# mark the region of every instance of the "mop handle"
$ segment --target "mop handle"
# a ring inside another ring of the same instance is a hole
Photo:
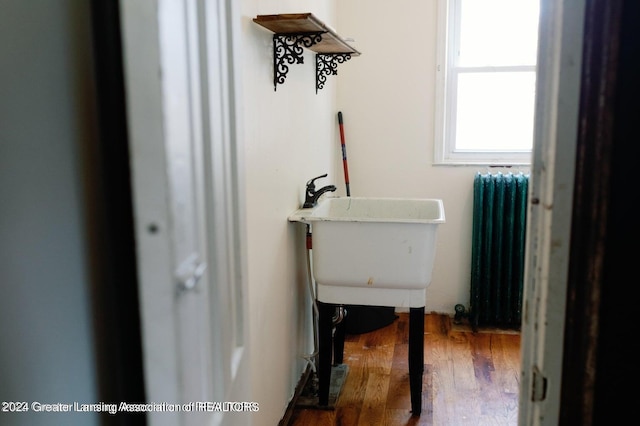
[[[343,121],[342,113],[338,111],[339,129],[340,131],[341,145],[343,164],[344,173],[346,190],[346,195],[350,197],[350,186],[349,179],[347,158],[345,141]]]

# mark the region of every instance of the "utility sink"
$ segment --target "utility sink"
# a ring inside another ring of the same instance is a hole
[[[383,198],[363,197],[325,197],[320,199],[315,207],[296,210],[289,216],[288,221],[309,224],[312,235],[312,272],[317,285],[317,300],[328,303],[405,307],[424,307],[426,288],[430,285],[436,249],[436,233],[439,225],[446,222],[442,199]]]
[[[410,316],[408,361],[412,416],[420,415],[422,402],[422,383],[424,360],[424,315],[426,300],[426,290],[431,281],[436,249],[436,232],[439,225],[446,221],[442,199],[430,199],[334,197],[322,196],[314,207],[298,209],[288,217],[289,221],[307,224],[313,240],[309,252],[311,267],[316,284],[318,313],[318,375],[319,379],[318,402],[319,407],[328,407],[332,363],[342,364],[344,344],[344,320],[335,325],[335,342],[333,333],[335,308],[340,305],[358,305],[408,307]],[[347,308],[346,321],[350,317]]]

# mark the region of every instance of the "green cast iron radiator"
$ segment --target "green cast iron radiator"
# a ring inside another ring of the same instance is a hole
[[[469,317],[472,327],[493,326],[520,329],[523,291],[524,261],[526,226],[528,174],[498,173],[476,174],[474,180],[474,195],[471,287]]]

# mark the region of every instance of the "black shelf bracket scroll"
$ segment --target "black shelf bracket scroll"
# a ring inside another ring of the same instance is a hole
[[[319,53],[316,56],[316,93],[323,88],[329,75],[337,75],[337,69],[338,65],[351,59],[351,53],[333,53],[329,54]]]
[[[313,32],[309,33],[298,33],[300,34],[291,33],[281,34],[277,33],[273,35],[274,85],[274,92],[279,84],[283,84],[289,70],[289,66],[295,63],[300,64],[304,63],[303,52],[305,47],[308,48],[322,41],[322,36],[323,32]]]
[[[285,81],[291,65],[295,63],[302,64],[304,60],[303,54],[305,48],[316,53],[316,94],[325,84],[327,75],[337,75],[337,65],[346,61],[355,56],[359,56],[360,52],[350,45],[330,27],[311,13],[290,13],[284,14],[257,15],[252,21],[273,33],[273,77],[274,91]]]

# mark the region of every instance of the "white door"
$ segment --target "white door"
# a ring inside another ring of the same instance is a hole
[[[540,32],[536,110],[535,138],[529,208],[529,217],[522,336],[522,370],[520,388],[519,425],[557,425],[559,420],[564,334],[564,325],[573,196],[575,161],[580,93],[583,34],[585,0],[542,0],[541,5],[542,15]]]
[[[125,79],[134,200],[134,209],[141,307],[144,370],[147,403],[166,403],[148,411],[149,425],[179,425],[250,424],[250,410],[244,413],[223,411],[194,403],[247,401],[248,388],[247,357],[244,348],[244,312],[242,190],[240,180],[238,108],[236,102],[236,84],[232,77],[234,58],[233,42],[235,14],[230,0],[155,0],[135,1],[121,0],[120,5]],[[175,404],[170,410],[166,404]]]

